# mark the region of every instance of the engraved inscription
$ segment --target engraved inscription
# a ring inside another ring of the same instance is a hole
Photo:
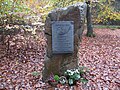
[[[74,41],[74,34],[73,30],[74,28],[73,21],[54,21],[52,24],[52,49],[53,53],[73,53],[74,49],[74,45],[73,47]]]

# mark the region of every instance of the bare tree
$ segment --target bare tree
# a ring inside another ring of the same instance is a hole
[[[87,34],[85,34],[89,37],[95,37],[95,34],[93,34],[93,29],[91,17],[91,13],[90,0],[89,0],[85,3],[87,3],[87,16],[86,14],[87,22]]]

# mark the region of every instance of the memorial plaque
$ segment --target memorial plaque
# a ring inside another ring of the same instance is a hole
[[[73,53],[74,49],[74,25],[73,21],[53,21],[52,24],[52,49],[53,53],[57,54],[62,53]]]

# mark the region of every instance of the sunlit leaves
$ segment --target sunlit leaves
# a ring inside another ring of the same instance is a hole
[[[24,4],[23,3],[21,0],[1,0],[0,3],[0,11],[1,15],[5,15],[14,14],[16,12],[25,12],[29,11],[28,7]]]
[[[54,8],[63,7],[73,4],[79,2],[83,2],[85,0],[50,0],[53,4],[53,6]]]
[[[109,24],[113,21],[115,21],[120,20],[120,13],[115,11],[113,5],[112,7],[112,3],[111,0],[108,0],[107,4],[105,1],[101,0],[100,1],[100,2],[96,4],[95,8],[96,6],[96,9],[92,9],[94,19],[93,17],[93,19],[94,23],[98,23]],[[91,5],[94,7],[95,4]]]

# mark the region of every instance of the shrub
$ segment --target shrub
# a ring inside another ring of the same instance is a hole
[[[120,22],[120,13],[115,11],[115,9],[112,5],[112,2],[107,3],[103,2],[100,2],[96,4],[92,4],[92,11],[93,17],[92,15],[94,24],[103,24],[108,25],[115,24],[119,24]]]

